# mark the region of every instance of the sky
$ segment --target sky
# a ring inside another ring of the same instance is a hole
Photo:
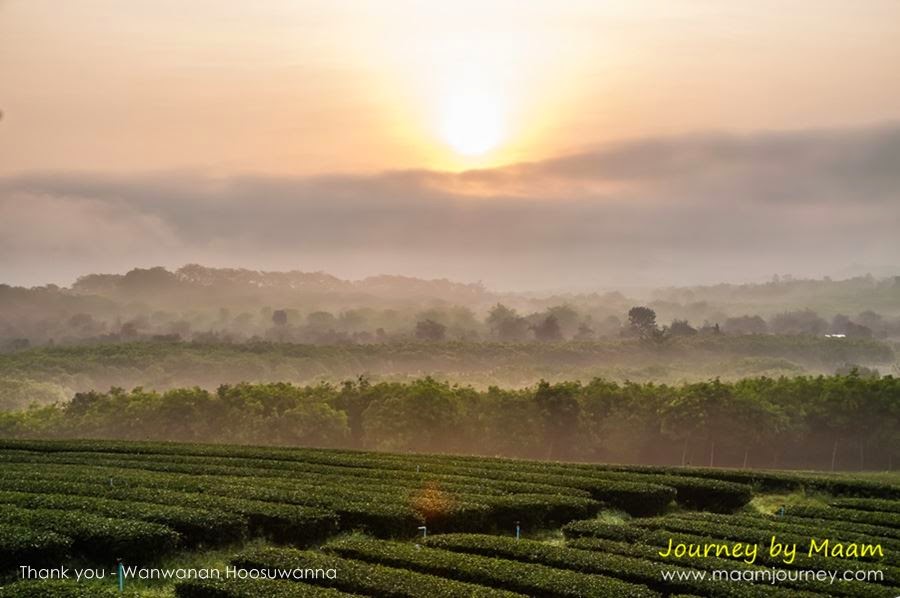
[[[807,276],[900,273],[900,2],[818,0],[738,2],[689,0],[508,2],[340,1],[215,2],[204,0],[0,0],[0,284],[70,283],[80,274],[189,263],[269,269],[323,270],[349,278],[388,273],[484,282],[495,289],[577,289],[763,280],[777,273]]]

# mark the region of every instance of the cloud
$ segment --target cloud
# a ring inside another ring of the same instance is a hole
[[[900,125],[884,125],[865,129],[821,130],[763,133],[751,135],[706,134],[664,138],[652,138],[620,143],[591,151],[544,161],[485,171],[473,171],[463,176],[471,183],[516,186],[522,184],[552,186],[564,190],[577,184],[643,194],[662,194],[692,197],[719,194],[723,201],[882,201],[894,199],[900,186]]]
[[[862,129],[772,132],[749,135],[706,134],[622,142],[555,159],[461,173],[416,170],[367,175],[335,175],[297,178],[249,176],[217,178],[187,171],[133,175],[34,173],[0,179],[0,277],[18,284],[70,279],[89,271],[113,271],[158,264],[174,266],[189,262],[271,269],[325,270],[348,277],[393,273],[483,281],[501,288],[538,288],[687,283],[755,279],[779,273],[820,275],[843,270],[851,264],[891,265],[900,255],[900,126],[884,125]]]

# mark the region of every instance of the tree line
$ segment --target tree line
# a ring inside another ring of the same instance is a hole
[[[125,320],[103,321],[85,313],[75,314],[60,322],[41,321],[42,330],[31,337],[23,336],[11,325],[0,322],[0,352],[22,351],[37,346],[140,342],[255,343],[261,341],[325,345],[368,344],[392,344],[409,342],[490,341],[513,343],[583,341],[635,337],[663,341],[669,338],[711,334],[833,336],[856,339],[885,339],[900,335],[900,321],[889,320],[874,312],[866,311],[851,317],[840,313],[828,321],[809,309],[782,312],[765,319],[758,315],[726,317],[713,321],[706,319],[699,323],[676,317],[668,324],[658,323],[656,310],[646,306],[635,306],[620,316],[611,314],[599,319],[565,304],[552,306],[537,312],[525,313],[499,302],[480,320],[471,309],[463,307],[432,308],[410,314],[389,310],[358,309],[335,313],[319,310],[304,315],[300,310],[261,308],[257,314],[242,313],[235,316],[222,307],[217,317],[208,317],[198,323],[161,312],[138,315]]]
[[[195,387],[159,392],[142,389],[78,393],[71,401],[20,411],[0,413],[0,435],[7,437],[67,438],[72,437],[342,447],[391,451],[447,452],[558,460],[684,465],[829,469],[894,469],[900,453],[900,379],[891,376],[877,377],[852,370],[846,374],[814,377],[748,378],[726,383],[718,379],[677,385],[609,381],[600,377],[589,382],[540,383],[526,389],[476,389],[425,378],[410,381],[373,383],[364,378],[333,385],[296,386],[288,383],[222,385],[214,392]]]

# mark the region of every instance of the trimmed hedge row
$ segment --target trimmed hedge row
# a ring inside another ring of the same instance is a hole
[[[280,542],[311,543],[324,539],[337,531],[337,514],[327,510],[303,506],[241,499],[200,493],[186,493],[142,487],[133,488],[74,482],[44,481],[10,482],[0,481],[0,485],[7,487],[13,486],[35,492],[47,491],[60,494],[107,498],[122,501],[132,501],[164,505],[176,504],[188,508],[236,514],[245,518],[251,532],[258,535],[267,535]]]
[[[54,509],[68,511],[81,511],[109,517],[147,521],[162,524],[178,532],[188,544],[207,543],[220,544],[240,539],[247,534],[247,520],[238,514],[217,512],[206,510],[133,501],[126,501],[95,497],[77,496],[69,494],[34,494],[0,491],[0,503],[7,503],[30,509]]]
[[[237,476],[205,476],[186,478],[180,475],[133,469],[120,469],[96,467],[74,467],[67,465],[42,465],[27,467],[28,472],[40,471],[44,477],[57,476],[71,479],[73,469],[78,471],[78,480],[88,479],[105,484],[114,478],[116,483],[123,482],[127,485],[162,487],[175,490],[194,492],[209,491],[212,487],[233,484],[282,491],[291,491],[297,496],[304,496],[322,490],[326,491],[338,485],[346,492],[351,491],[361,497],[376,496],[392,496],[399,500],[404,500],[430,487],[437,488],[443,493],[458,499],[471,499],[487,503],[494,501],[504,502],[511,497],[528,496],[540,496],[544,502],[557,502],[564,508],[574,505],[581,505],[578,509],[591,508],[595,506],[586,492],[580,491],[576,494],[547,494],[543,492],[522,492],[515,494],[502,493],[483,484],[468,484],[461,490],[455,490],[458,484],[435,483],[432,479],[426,485],[422,479],[414,483],[406,482],[363,484],[356,478],[304,477],[302,488],[292,479]],[[533,490],[531,486],[520,484],[522,488]]]
[[[427,470],[428,474],[437,473],[451,473],[477,479],[509,480],[565,488],[576,488],[589,492],[592,499],[612,504],[627,505],[635,492],[645,491],[651,494],[662,493],[666,498],[670,495],[668,490],[663,489],[659,484],[637,483],[623,486],[616,480],[594,476],[575,475],[566,471],[548,473],[532,471],[528,466],[494,467],[468,467],[453,465],[431,465]],[[625,494],[620,494],[623,489]]]
[[[690,467],[626,466],[597,465],[592,467],[610,471],[625,471],[639,473],[654,473],[715,479],[750,485],[766,492],[783,491],[790,491],[802,488],[828,493],[837,496],[900,499],[900,484],[867,480],[845,475],[820,472],[793,472],[762,470]]]
[[[579,497],[518,494],[507,496],[445,493],[440,487],[428,487],[391,494],[362,493],[356,494],[352,488],[336,486],[311,494],[303,488],[223,485],[209,487],[211,493],[254,498],[266,501],[320,505],[334,510],[340,515],[342,529],[361,528],[381,537],[410,535],[423,522],[436,530],[455,531],[485,530],[505,526],[516,520],[534,526],[569,521],[595,514],[601,506],[595,500]],[[391,517],[382,523],[376,519],[380,512]]]
[[[790,525],[804,528],[808,531],[821,531],[826,529],[834,532],[842,538],[850,539],[855,538],[861,541],[869,541],[874,538],[900,552],[900,530],[866,524],[835,520],[826,520],[788,515],[777,518],[785,525]]]
[[[486,497],[481,499],[491,508],[489,529],[511,529],[518,521],[521,525],[535,528],[556,526],[575,520],[591,517],[599,511],[601,504],[592,499],[564,496],[549,497],[545,495],[518,494],[513,496],[495,497]]]
[[[252,533],[271,536],[278,541],[296,543],[298,537],[308,537],[310,542],[320,539],[337,531],[337,517],[343,529],[362,528],[379,535],[411,535],[424,520],[408,504],[408,499],[398,500],[376,495],[368,495],[356,501],[347,500],[348,489],[339,487],[319,488],[317,493],[313,495],[297,489],[281,490],[252,485],[210,484],[201,492],[164,489],[167,484],[157,484],[156,488],[149,486],[108,486],[96,479],[91,483],[78,482],[20,481],[0,481],[0,487],[26,489],[33,492],[43,491],[90,496],[105,496],[113,499],[184,505],[195,508],[217,510],[241,514],[248,518]],[[335,520],[321,529],[309,528],[309,515],[330,513]],[[79,478],[78,471],[74,470],[71,475],[60,475],[56,479]]]
[[[794,516],[830,520],[853,522],[898,529],[900,529],[900,513],[872,511],[864,511],[853,509],[833,508],[822,508],[806,506],[791,506],[786,509],[786,513]]]
[[[118,557],[134,560],[153,560],[173,550],[179,545],[181,538],[177,532],[163,525],[133,520],[109,518],[82,512],[47,509],[27,509],[6,505],[0,512],[0,523],[18,525],[34,530],[54,532],[72,538],[72,552],[97,560],[110,561]]]
[[[49,482],[47,474],[36,480],[0,480],[0,488],[22,489],[31,492],[53,492],[86,496],[103,496],[115,499],[179,505],[237,513],[247,516],[252,533],[268,535],[279,541],[296,543],[296,537],[306,535],[315,541],[337,530],[337,522],[319,531],[305,528],[310,514],[329,512],[340,519],[342,529],[362,528],[379,535],[410,535],[423,521],[422,517],[411,508],[406,497],[364,494],[353,500],[352,489],[338,486],[317,487],[313,493],[296,488],[279,489],[249,483],[245,485],[217,483],[215,479],[199,487],[193,482],[186,484],[190,489],[181,490],[185,485],[179,480],[164,481],[154,476],[145,485],[108,485],[109,477],[80,475],[80,469],[71,467],[69,472],[51,474],[55,482]]]
[[[493,475],[498,471],[513,469],[535,476],[562,476],[578,480],[569,483],[590,490],[595,499],[608,501],[615,507],[627,506],[627,501],[611,502],[603,494],[605,489],[603,485],[604,480],[626,483],[648,484],[676,489],[675,501],[685,507],[730,512],[746,504],[752,496],[752,490],[748,485],[710,479],[626,472],[612,472],[568,464],[503,461],[496,463],[484,462],[477,467],[470,466],[462,468],[470,474]],[[659,513],[661,508],[652,512]]]
[[[624,511],[634,516],[648,516],[655,515],[665,512],[676,497],[676,490],[668,486],[649,483],[638,483],[626,481],[609,480],[605,482],[596,484],[596,490],[592,495],[607,506]]]
[[[191,494],[166,491],[172,495],[199,496],[213,504],[218,503],[225,507],[232,502],[251,503],[257,511],[264,509],[263,505],[268,505],[268,510],[290,510],[334,513],[334,530],[324,530],[325,534],[316,534],[314,538],[320,539],[339,529],[363,529],[380,536],[406,536],[415,533],[415,529],[425,521],[406,501],[398,502],[395,497],[379,495],[354,496],[352,489],[339,486],[321,489],[312,494],[296,489],[286,490],[250,485],[210,485],[205,494]],[[290,541],[290,536],[282,538],[276,533],[275,538],[280,541]],[[271,535],[276,532],[268,524],[265,530]],[[147,489],[134,489],[140,493],[147,493]]]
[[[569,547],[554,546],[541,542],[504,537],[472,534],[449,534],[430,537],[424,544],[443,550],[496,557],[562,569],[611,576],[627,581],[646,585],[652,589],[662,592],[695,592],[702,595],[737,597],[757,597],[760,588],[709,580],[676,579],[663,581],[662,572],[687,573],[695,567],[684,568],[667,563],[615,554],[593,552]],[[771,588],[770,596],[797,596],[795,591],[783,591],[778,588]]]
[[[0,527],[0,572],[6,572],[24,564],[30,565],[34,567],[57,565],[68,556],[73,542],[68,536],[48,531],[37,530],[13,524],[3,523]]]
[[[530,471],[534,466],[546,470],[554,468],[564,468],[571,476],[573,471],[596,473],[625,473],[645,475],[659,475],[713,479],[760,487],[766,490],[787,490],[799,488],[804,486],[825,491],[831,490],[838,494],[883,494],[900,497],[900,485],[887,482],[874,482],[837,474],[804,472],[800,473],[777,471],[712,468],[648,466],[632,465],[605,465],[569,463],[551,463],[480,457],[449,457],[447,459],[464,460],[468,464],[485,464],[495,467],[509,466],[526,468]],[[428,459],[445,461],[445,456],[416,455],[412,458],[417,460]]]
[[[567,496],[525,495],[499,496],[463,495],[463,502],[434,488],[434,493],[365,494],[355,496],[352,491],[341,487],[318,487],[311,496],[309,488],[284,485],[276,487],[217,483],[213,480],[201,486],[193,482],[187,485],[195,489],[204,488],[205,492],[199,496],[228,496],[275,503],[320,505],[330,507],[339,514],[342,529],[362,528],[381,537],[412,535],[423,522],[436,531],[508,529],[517,521],[529,527],[546,526],[592,516],[601,506],[591,499]],[[149,487],[109,486],[107,476],[81,475],[78,468],[66,470],[51,475],[58,480],[74,479],[94,481],[94,485],[77,482],[61,483],[48,481],[46,475],[35,481],[20,479],[0,480],[0,488],[11,488],[31,493],[52,492],[90,496],[105,496],[135,500],[151,500],[162,495],[169,504],[167,490],[150,490],[151,481],[156,488],[185,486],[176,481],[170,485],[154,476],[147,481]],[[196,497],[179,500],[173,504],[196,504]],[[130,515],[134,518],[148,518],[136,512]],[[147,506],[156,520],[161,517]],[[188,535],[188,530],[171,525]],[[210,501],[201,498],[201,505]],[[118,500],[115,504],[122,505],[124,501]],[[140,477],[132,474],[132,481]]]
[[[887,548],[900,552],[900,530],[837,520],[828,520],[789,516],[734,515],[728,516],[705,513],[680,513],[672,516],[677,519],[698,520],[729,525],[739,525],[774,532],[784,532],[818,538],[823,536],[838,537],[842,540],[870,543],[875,538]],[[885,534],[896,533],[897,538]]]
[[[289,549],[262,548],[242,553],[231,560],[233,565],[245,568],[281,568],[285,569],[302,568],[334,568],[338,572],[335,580],[308,580],[308,584],[319,582],[343,591],[387,598],[454,598],[461,596],[476,598],[521,598],[521,594],[420,573],[401,568],[394,568],[376,564],[360,562],[318,552]]]
[[[529,564],[497,558],[457,553],[406,543],[349,538],[327,544],[323,549],[348,558],[395,567],[405,568],[432,575],[501,588],[506,588],[533,596],[562,597],[605,596],[638,597],[659,595],[647,587],[604,576],[578,573],[535,564]]]
[[[203,475],[197,476],[176,475],[143,470],[118,468],[93,465],[81,465],[21,462],[4,461],[5,454],[0,453],[0,460],[3,470],[10,473],[15,480],[0,480],[0,482],[25,480],[34,481],[42,481],[56,479],[67,481],[91,482],[111,486],[148,486],[196,492],[204,491],[205,485]]]
[[[530,526],[552,525],[590,516],[598,511],[600,504],[591,499],[565,495],[524,494],[504,495],[457,494],[445,492],[442,487],[409,489],[399,488],[390,493],[371,492],[344,486],[298,486],[286,480],[273,483],[263,478],[226,478],[251,483],[235,484],[220,479],[207,477],[201,482],[182,483],[178,480],[161,479],[157,473],[144,482],[132,470],[128,481],[159,487],[189,487],[192,493],[201,489],[207,493],[282,503],[315,505],[333,509],[340,514],[343,529],[363,528],[380,536],[403,535],[415,530],[419,523],[410,519],[418,519],[415,510],[419,511],[429,525],[442,530],[486,530],[510,525],[514,520]],[[423,492],[429,490],[443,498],[443,502],[453,507],[435,511],[429,508],[418,508]],[[78,479],[89,479],[104,485],[113,478],[94,472],[87,476],[77,475]],[[68,470],[57,471],[51,474],[63,479],[74,477],[71,470],[80,468],[70,466]],[[0,487],[23,488],[22,483],[11,482]],[[386,514],[391,521],[401,517],[400,525],[383,520]],[[664,490],[666,500],[670,494]]]
[[[300,595],[310,598],[351,598],[356,595],[347,593],[331,588],[325,588],[281,580],[224,579],[212,580],[199,580],[194,579],[178,582],[175,586],[175,597],[180,598],[296,598]]]
[[[121,593],[111,583],[105,586],[62,580],[37,580],[35,581],[21,581],[0,587],[0,598],[138,598],[138,593],[129,590]]]
[[[617,481],[655,484],[671,487],[677,490],[676,502],[688,508],[704,509],[722,512],[731,512],[745,505],[753,495],[750,485],[700,477],[688,477],[680,475],[669,475],[672,470],[650,471],[633,471],[625,468],[617,469],[606,469],[592,465],[553,463],[481,458],[439,457],[430,457],[432,463],[438,466],[450,466],[473,475],[486,472],[507,471],[511,468],[523,473],[548,476],[560,475],[581,480],[580,485],[586,480],[595,482],[604,479],[613,479]]]
[[[603,538],[617,541],[630,542],[641,540],[647,535],[645,530],[630,525],[606,522],[599,519],[589,519],[587,520],[575,521],[565,525],[561,529],[566,539],[591,538]]]
[[[829,505],[834,507],[867,511],[875,511],[893,513],[900,513],[900,501],[894,500],[877,499],[855,498],[841,498],[830,501]]]
[[[751,488],[745,484],[737,484],[704,478],[686,478],[682,476],[658,475],[653,472],[645,472],[621,470],[607,470],[593,466],[576,464],[470,457],[420,455],[401,456],[391,455],[384,456],[378,455],[373,463],[383,466],[389,462],[399,467],[409,467],[410,461],[427,465],[427,471],[450,470],[473,476],[495,475],[498,471],[507,473],[511,469],[522,474],[545,476],[563,476],[567,478],[579,478],[582,485],[585,480],[596,481],[603,478],[663,485],[678,489],[677,501],[685,507],[726,511],[734,510],[750,501]]]
[[[674,488],[676,492],[675,500],[680,505],[689,509],[706,510],[722,513],[728,513],[736,511],[748,503],[752,497],[752,488],[748,485],[713,479],[694,478],[685,476],[630,474],[618,475],[616,479],[623,479],[631,481],[655,483]]]
[[[408,462],[403,469],[388,468],[380,469],[356,467],[349,463],[341,465],[326,465],[315,463],[217,457],[164,456],[156,454],[101,453],[97,452],[82,453],[76,452],[52,453],[5,452],[0,454],[2,460],[14,462],[101,465],[175,473],[201,473],[227,476],[295,479],[300,474],[305,480],[347,484],[355,486],[378,486],[391,490],[403,487],[419,487],[424,481],[437,482],[449,490],[487,494],[531,493],[548,494],[560,494],[589,497],[588,491],[565,485],[523,482],[517,478],[499,479],[478,475],[460,475],[452,469],[443,472],[431,470],[425,471],[412,470]]]
[[[635,472],[610,472],[592,466],[474,457],[434,456],[413,455],[400,457],[391,455],[381,459],[381,463],[391,460],[408,468],[410,460],[417,463],[423,462],[428,465],[427,471],[453,471],[473,476],[494,476],[499,472],[506,473],[513,469],[518,475],[547,476],[544,480],[559,484],[558,475],[570,480],[576,477],[578,481],[564,482],[581,488],[590,489],[595,498],[603,501],[602,486],[593,490],[589,484],[600,484],[605,478],[623,482],[646,483],[676,488],[678,492],[677,501],[685,507],[729,511],[734,510],[747,503],[751,496],[751,488],[746,485],[699,478],[684,478],[680,476],[658,475]]]
[[[900,499],[900,484],[863,480],[847,475],[816,472],[796,472],[695,467],[627,466],[548,463],[535,461],[479,457],[462,457],[438,455],[405,455],[366,452],[341,449],[303,449],[268,447],[228,446],[181,443],[77,440],[65,441],[0,439],[0,449],[52,452],[80,451],[84,452],[153,453],[167,455],[183,455],[237,457],[264,459],[271,461],[302,461],[314,463],[345,465],[352,462],[358,467],[385,469],[392,465],[401,469],[416,464],[437,463],[444,464],[489,465],[493,467],[508,467],[523,471],[527,468],[538,468],[544,471],[562,467],[570,476],[574,470],[674,475],[714,479],[752,485],[768,491],[792,490],[803,487],[843,496]]]
[[[650,492],[663,492],[663,496],[657,496],[656,501],[666,500],[661,507],[657,505],[637,509],[639,515],[661,513],[671,500],[667,491],[662,491],[660,487],[675,487],[665,481],[666,476],[640,476],[628,474],[616,475],[566,464],[508,460],[491,460],[482,458],[438,457],[424,458],[414,454],[413,462],[425,461],[428,465],[427,471],[446,471],[474,477],[489,477],[494,478],[512,475],[519,479],[527,479],[539,483],[580,488],[589,491],[592,497],[629,512],[633,502],[630,496],[623,496],[618,489],[632,491],[637,487],[619,486],[609,486],[610,481],[619,483],[650,484],[643,489]],[[686,481],[673,477],[670,481],[675,482],[685,488],[685,507],[709,501],[712,506],[719,502],[728,505],[740,500],[746,493],[747,497],[739,506],[749,501],[749,488],[738,488],[733,485],[699,479]],[[695,490],[705,488],[706,498]]]
[[[615,480],[608,477],[549,474],[534,474],[511,469],[478,469],[451,467],[439,472],[429,468],[428,473],[391,470],[382,471],[362,470],[362,477],[373,476],[382,482],[386,479],[398,478],[412,481],[418,486],[431,480],[445,480],[449,474],[452,480],[469,484],[469,492],[478,492],[478,486],[514,483],[518,489],[545,495],[550,490],[555,494],[569,494],[575,489],[582,496],[586,491],[592,498],[626,510],[635,509],[635,514],[652,514],[662,512],[671,500],[672,492],[662,485],[641,481],[628,482]],[[263,474],[276,478],[294,478],[299,471],[307,471],[306,467],[299,469],[295,467],[283,469],[266,468],[263,464],[255,464],[253,468],[230,465],[218,465],[199,460],[181,463],[154,460],[145,455],[116,455],[115,460],[107,460],[106,464],[121,467],[172,473],[180,473],[196,475],[249,476],[259,477]],[[96,452],[84,455],[68,454],[53,457],[52,463],[87,464],[96,465],[98,461]],[[15,457],[15,462],[47,462],[40,459],[20,455]],[[329,466],[329,471],[340,469],[347,471],[361,468]],[[461,469],[467,469],[466,475],[458,475]],[[343,480],[344,484],[358,479]]]
[[[488,472],[477,470],[466,475],[430,470],[426,473],[394,470],[378,471],[371,470],[364,472],[366,476],[376,476],[381,482],[385,479],[404,479],[412,483],[406,487],[419,488],[424,483],[443,483],[449,479],[466,485],[465,493],[481,494],[479,488],[498,483],[514,483],[518,490],[533,494],[572,494],[573,489],[581,496],[587,495],[595,499],[617,505],[628,506],[639,492],[648,492],[647,500],[655,504],[667,499],[670,493],[658,485],[648,484],[623,484],[600,478],[595,479],[555,475],[529,474],[516,471]],[[256,478],[264,473],[275,478],[295,476],[297,469],[242,469],[231,466],[210,466],[196,463],[175,465],[135,459],[133,462],[114,462],[118,465],[138,464],[141,468],[180,473],[200,473],[224,475],[247,475],[250,471]],[[459,468],[449,468],[449,472],[457,472]],[[363,478],[357,477],[350,481],[357,481]],[[341,468],[331,466],[331,470]]]

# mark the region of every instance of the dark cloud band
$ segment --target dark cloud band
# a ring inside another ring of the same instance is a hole
[[[268,268],[324,269],[350,277],[385,272],[482,280],[505,288],[657,283],[668,284],[746,279],[783,271],[798,274],[836,273],[854,265],[870,268],[898,263],[900,247],[900,126],[885,125],[861,129],[786,132],[736,136],[720,134],[637,140],[547,161],[462,173],[419,171],[391,172],[371,176],[339,175],[300,178],[243,176],[221,179],[188,172],[135,175],[36,173],[0,179],[0,273],[5,281],[26,283],[70,279],[86,271],[119,270],[137,265],[177,265],[188,262]]]

